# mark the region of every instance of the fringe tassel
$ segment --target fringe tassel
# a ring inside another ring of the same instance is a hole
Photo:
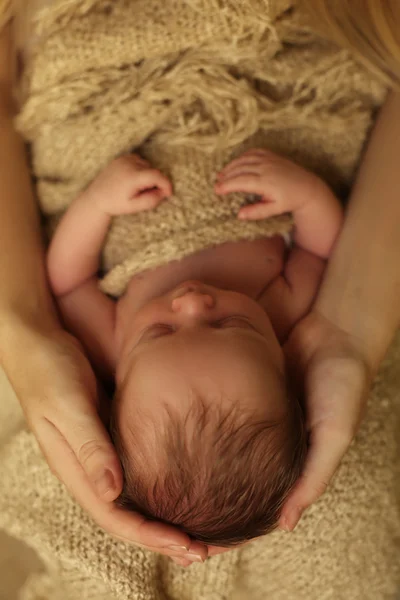
[[[105,4],[104,0],[55,0],[52,4],[45,7],[38,11],[34,19],[36,32],[40,35],[49,30],[62,29],[67,26],[71,19],[84,16],[88,13],[98,4]]]

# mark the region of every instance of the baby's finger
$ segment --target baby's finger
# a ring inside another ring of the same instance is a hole
[[[134,198],[131,205],[128,207],[131,214],[144,211],[152,210],[155,208],[164,200],[165,196],[164,192],[158,189],[153,190],[145,191]]]
[[[260,178],[252,174],[245,174],[228,179],[225,181],[217,182],[215,185],[215,192],[219,195],[224,195],[230,193],[235,193],[239,192],[251,194],[263,195],[263,186]]]
[[[254,148],[244,152],[244,156],[250,154],[256,156],[275,156],[274,152],[268,149],[264,148]]]
[[[274,157],[278,155],[269,150],[260,148],[254,148],[246,151],[237,158],[232,161],[228,164],[231,164],[236,161],[242,160],[246,160],[250,159],[253,160],[257,160]]]
[[[148,162],[145,158],[138,154],[134,153],[128,155],[131,159],[137,162]]]
[[[142,168],[150,168],[151,170],[151,165],[147,160],[143,159],[139,158],[136,163],[137,165],[138,166]]]
[[[237,164],[237,165],[218,175],[217,183],[221,183],[226,180],[231,178],[243,175],[248,175],[261,176],[263,170],[263,166],[261,162],[257,163],[253,162],[251,163]]]
[[[242,156],[232,161],[223,168],[217,175],[218,178],[223,176],[227,174],[238,167],[248,165],[254,166],[253,165],[261,164],[262,160],[258,157],[250,156]]]
[[[255,159],[263,159],[261,160],[276,158],[280,156],[270,150],[261,148],[254,148],[256,149],[251,149],[243,153],[242,157],[247,157],[251,156]]]
[[[164,193],[164,197],[169,197],[172,193],[172,185],[168,178],[159,171],[160,170],[153,169],[146,169],[135,174],[134,179],[134,193],[136,194],[147,189],[156,188],[160,190]]]
[[[259,220],[268,218],[276,215],[281,214],[282,210],[280,208],[278,203],[265,200],[267,201],[260,202],[256,204],[249,205],[241,208],[238,214],[238,218],[242,220]]]
[[[123,158],[129,162],[133,169],[141,168],[151,168],[151,166],[149,162],[145,159],[139,155],[134,153],[133,153],[123,156],[119,158]]]

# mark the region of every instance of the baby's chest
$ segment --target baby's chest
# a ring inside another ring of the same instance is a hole
[[[284,240],[280,235],[272,238],[264,239],[248,242],[240,242],[232,244],[226,244],[213,250],[214,255],[213,260],[214,264],[223,265],[224,283],[228,286],[257,299],[265,288],[277,277],[282,273],[285,260],[286,248]]]

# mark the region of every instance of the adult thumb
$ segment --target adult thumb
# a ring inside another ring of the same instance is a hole
[[[75,448],[75,454],[87,477],[99,498],[111,502],[116,499],[122,490],[122,475],[121,466],[116,453],[115,449],[102,425],[91,423],[91,426],[86,428],[84,437],[79,440],[71,440]]]
[[[53,472],[66,486],[72,495],[79,500],[84,494],[82,487],[84,480],[88,483],[99,498],[107,502],[111,502],[116,499],[122,490],[122,469],[115,449],[96,411],[88,409],[77,414],[48,419],[42,421],[36,432],[40,445]],[[73,408],[78,409],[75,402]]]

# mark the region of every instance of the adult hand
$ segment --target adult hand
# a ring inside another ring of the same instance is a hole
[[[304,394],[307,419],[306,423],[309,434],[309,449],[303,472],[284,505],[279,524],[280,529],[292,531],[297,524],[304,510],[317,500],[325,491],[356,433],[362,418],[368,391],[372,378],[372,373],[360,349],[362,344],[334,325],[320,313],[314,310],[295,326],[284,348],[291,372],[298,386],[302,387]],[[211,547],[207,550],[210,556],[222,553],[228,550],[220,547]]]
[[[118,509],[112,502],[122,490],[122,471],[116,452],[98,415],[97,407],[97,384],[89,364],[78,342],[58,326],[53,324],[44,326],[30,323],[8,314],[1,318],[0,349],[1,363],[19,399],[28,422],[38,441],[52,471],[65,485],[70,493],[101,527],[118,539],[143,546],[159,553],[173,557],[179,564],[186,565],[195,560],[205,559],[208,553],[204,545],[190,541],[188,536],[171,527],[146,520],[143,516]]]
[[[304,391],[306,415],[306,424],[309,435],[309,450],[302,475],[286,501],[280,519],[280,528],[291,531],[297,524],[304,510],[312,504],[324,493],[356,433],[362,418],[368,392],[373,374],[362,352],[362,345],[348,334],[337,327],[315,310],[296,325],[285,346],[286,356],[295,378]]]

